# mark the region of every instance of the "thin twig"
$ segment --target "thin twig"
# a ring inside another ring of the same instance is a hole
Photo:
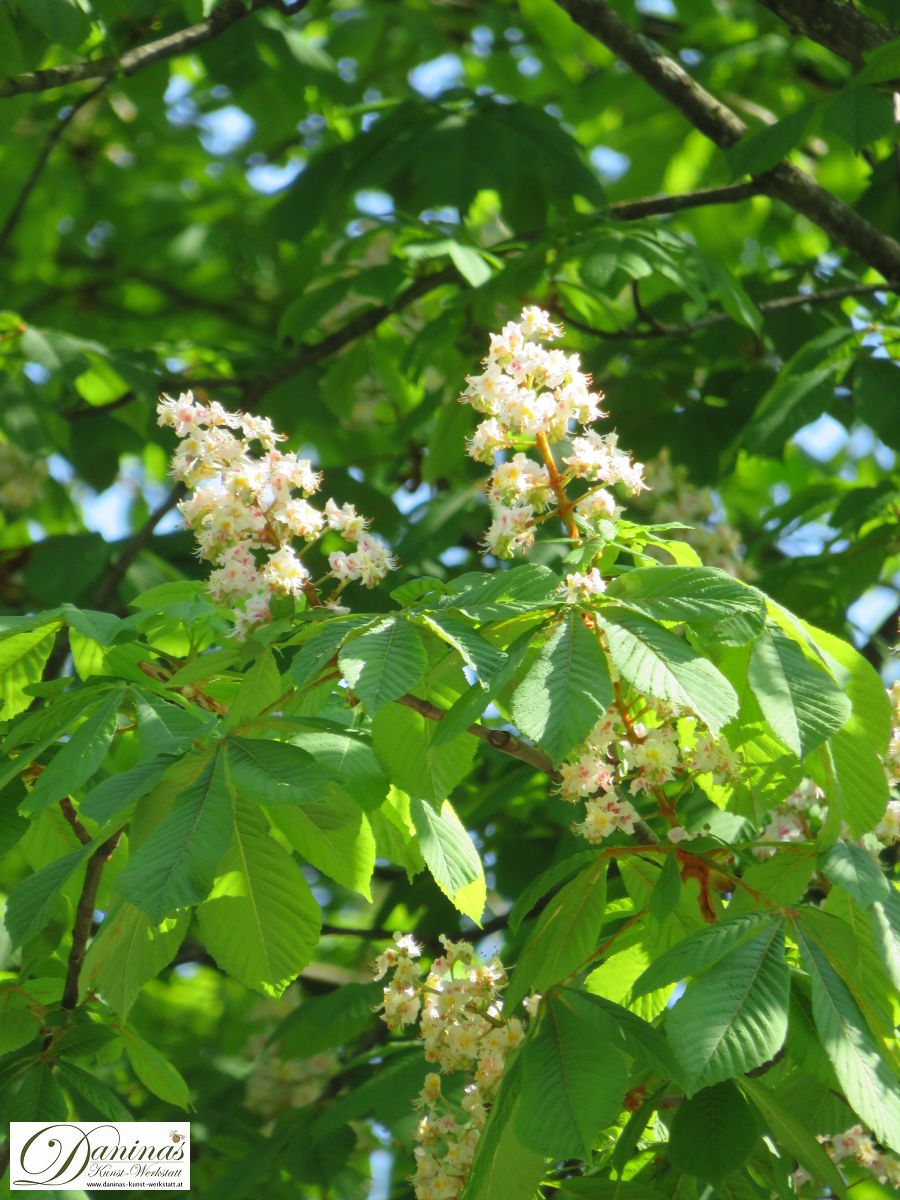
[[[621,220],[636,220],[649,216],[666,215],[689,209],[713,205],[736,203],[763,193],[764,184],[754,179],[747,182],[696,190],[691,192],[671,195],[659,194],[633,200],[616,203],[610,206],[609,215]]]
[[[559,776],[549,756],[536,747],[526,744],[509,731],[488,728],[479,724],[471,724],[464,731],[491,746],[496,750],[529,765],[555,779]],[[415,711],[427,719],[436,722],[440,721],[447,715],[446,711],[428,701],[407,693],[398,699],[398,703]]]
[[[104,867],[112,855],[124,831],[119,830],[97,848],[89,859],[82,889],[77,908],[61,1004],[62,1009],[72,1010],[77,1006],[80,973],[91,931],[99,887]]]
[[[551,305],[551,310],[573,328],[590,336],[606,340],[641,340],[675,336],[684,336],[706,328],[734,320],[727,312],[714,312],[687,323],[663,323],[643,310],[639,314],[644,321],[651,322],[649,328],[631,327],[615,330],[601,330],[575,317],[557,305]],[[889,292],[900,293],[900,282],[885,282],[876,284],[857,284],[839,288],[824,289],[818,292],[806,294],[802,293],[758,302],[757,307],[762,313],[775,312],[808,305],[826,304],[853,297],[872,295],[879,292]]]
[[[107,86],[109,79],[102,79],[100,83],[84,94],[65,111],[45,140],[43,145],[29,174],[21,188],[0,230],[0,255],[2,255],[23,214],[30,197],[42,174],[53,150],[61,138],[66,129],[78,113]]]
[[[237,22],[264,7],[273,7],[272,0],[255,0],[248,6],[240,0],[228,0],[203,21],[137,47],[118,58],[110,57],[78,62],[22,74],[0,81],[0,98],[44,91],[96,79],[106,80],[118,76],[127,76],[157,61],[187,54],[195,48],[219,36]]]

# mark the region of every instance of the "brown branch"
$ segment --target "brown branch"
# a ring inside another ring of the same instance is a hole
[[[730,109],[700,85],[678,64],[641,36],[621,18],[605,0],[557,0],[558,4],[584,29],[602,43],[720,148],[726,150],[738,143],[747,130],[743,121]],[[900,279],[900,244],[879,230],[797,168],[784,162],[756,178],[764,195],[779,199],[823,229],[834,240],[852,250],[887,279]]]
[[[610,215],[618,219],[633,220],[648,216],[665,215],[692,208],[738,202],[762,194],[764,185],[756,179],[745,182],[696,190],[688,193],[671,195],[659,194],[611,205],[609,211]]]
[[[240,0],[228,0],[214,11],[207,19],[126,52],[120,58],[110,57],[73,63],[22,74],[0,81],[0,98],[29,93],[35,93],[92,80],[107,80],[117,76],[127,76],[157,61],[187,54],[195,48],[219,36],[237,22],[259,9],[272,6],[272,0],[253,0],[249,7]]]
[[[616,330],[601,330],[569,314],[558,305],[551,305],[551,310],[573,328],[588,335],[607,340],[641,340],[665,337],[688,335],[703,329],[733,320],[730,314],[723,312],[710,313],[691,322],[681,323],[663,323],[645,311],[641,315],[649,328],[632,327]],[[878,292],[889,292],[900,293],[900,282],[874,284],[857,284],[839,288],[824,289],[815,293],[805,294],[801,293],[760,302],[756,305],[762,313],[782,311],[796,307],[829,303],[852,297],[872,295]]]
[[[62,1009],[72,1010],[77,1006],[80,973],[85,955],[87,943],[91,931],[99,887],[103,870],[117,846],[123,831],[119,830],[97,848],[89,859],[82,889],[77,908],[61,1004]]]
[[[863,14],[843,0],[757,0],[761,5],[783,20],[794,33],[819,43],[858,68],[863,65],[863,53],[891,40],[892,34],[888,29]]]
[[[100,83],[84,94],[65,111],[44,141],[33,166],[18,194],[0,230],[0,255],[2,255],[23,214],[31,195],[39,180],[53,151],[66,129],[78,113],[107,86],[109,79],[102,79]]]
[[[91,836],[80,821],[70,798],[66,796],[59,801],[59,806],[66,820],[82,845],[88,845],[92,840]]]
[[[492,729],[479,724],[472,724],[466,728],[466,732],[505,754],[529,765],[555,779],[559,776],[549,757],[536,747],[526,744],[509,731]],[[428,701],[407,693],[399,698],[397,703],[410,708],[429,720],[439,722],[446,716],[446,711]]]
[[[110,601],[129,568],[153,537],[157,525],[168,512],[172,510],[186,493],[184,485],[179,482],[174,486],[163,500],[150,514],[142,526],[129,541],[118,558],[101,581],[91,600],[91,608],[102,610]]]

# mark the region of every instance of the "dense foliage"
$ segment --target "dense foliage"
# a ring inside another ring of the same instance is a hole
[[[0,1120],[193,1119],[195,1192],[385,1200],[884,1196],[898,1180],[899,732],[896,660],[900,425],[898,17],[890,0],[529,0],[470,3],[226,0],[4,0],[0,5],[0,274],[0,700]]]

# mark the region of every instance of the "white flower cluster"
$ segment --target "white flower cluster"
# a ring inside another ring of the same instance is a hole
[[[41,460],[31,460],[21,449],[7,442],[0,442],[0,510],[11,512],[20,512],[30,507],[37,498],[48,473],[47,464]]]
[[[748,579],[754,576],[749,564],[744,561],[744,552],[739,533],[724,519],[713,492],[709,488],[693,486],[688,480],[688,472],[684,467],[672,465],[669,449],[663,449],[657,457],[646,465],[647,478],[652,492],[641,504],[642,513],[653,523],[681,523],[691,528],[672,531],[672,536],[681,538],[696,550],[704,564],[724,570],[736,577]]]
[[[595,845],[617,831],[630,835],[640,817],[632,803],[621,795],[624,788],[633,796],[652,791],[671,781],[708,773],[715,782],[726,783],[738,780],[741,769],[740,758],[723,739],[715,739],[694,725],[691,739],[687,735],[688,725],[683,726],[684,736],[680,736],[674,719],[677,714],[661,705],[656,710],[644,712],[645,721],[626,728],[616,708],[611,708],[597,723],[586,740],[560,768],[560,791],[563,799],[573,803],[584,799],[586,806],[585,820],[573,825],[573,831]],[[676,825],[669,830],[670,841],[677,842],[697,836]]]
[[[367,531],[368,521],[349,504],[340,506],[330,498],[320,510],[307,501],[320,488],[321,476],[308,460],[276,447],[286,436],[275,432],[269,418],[229,412],[217,403],[198,404],[189,392],[175,399],[163,396],[158,405],[158,423],[173,428],[181,441],[172,458],[172,474],[194,491],[178,507],[197,540],[199,555],[214,565],[208,587],[215,601],[232,607],[236,634],[242,637],[253,625],[269,620],[272,595],[316,596],[312,576],[301,555],[331,530],[355,547],[352,551],[336,550],[329,555],[330,572],[324,577],[337,580],[336,596],[348,582],[357,580],[372,588],[396,565],[384,541]],[[306,543],[300,553],[294,548],[297,540]]]
[[[426,1060],[437,1065],[439,1071],[428,1074],[416,1105],[423,1111],[416,1133],[414,1188],[417,1200],[457,1200],[463,1189],[490,1106],[502,1080],[507,1055],[521,1043],[525,1032],[521,1020],[505,1018],[500,994],[508,979],[497,957],[486,963],[480,960],[470,944],[441,937],[444,954],[435,959],[423,982],[418,962],[422,950],[409,935],[396,934],[396,944],[377,958],[374,977],[380,979],[392,971],[392,977],[384,989],[383,1019],[392,1031],[418,1021]],[[459,1102],[444,1093],[442,1076],[462,1072],[465,1078]],[[540,997],[532,997],[525,1007],[532,1016]]]
[[[551,322],[547,313],[533,306],[524,309],[518,321],[508,322],[501,331],[490,335],[490,349],[481,374],[469,376],[462,399],[485,417],[467,443],[467,452],[474,460],[493,466],[487,489],[494,516],[484,539],[487,551],[505,559],[533,544],[537,524],[548,509],[586,524],[600,517],[615,520],[621,509],[607,488],[620,483],[635,494],[644,488],[641,466],[618,447],[615,433],[603,435],[588,427],[605,415],[600,409],[601,395],[590,390],[591,378],[581,370],[580,356],[542,345],[561,336],[563,328]],[[576,478],[592,485],[570,504],[564,489]],[[550,444],[563,444],[557,462]],[[536,448],[540,461],[530,458],[524,450]],[[512,450],[516,452],[495,462],[496,455]]]
[[[836,1165],[850,1158],[871,1173],[879,1184],[900,1187],[900,1159],[886,1151],[879,1150],[870,1134],[858,1124],[840,1134],[817,1138]],[[812,1181],[812,1177],[802,1168],[792,1175],[797,1189]]]
[[[306,1107],[320,1098],[329,1082],[339,1069],[339,1058],[334,1052],[329,1051],[316,1054],[306,1059],[283,1059],[268,1050],[256,1059],[254,1069],[247,1082],[244,1101],[246,1108],[267,1120],[272,1120],[282,1113]]]

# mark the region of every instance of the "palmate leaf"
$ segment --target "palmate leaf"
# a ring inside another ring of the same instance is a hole
[[[891,892],[890,885],[882,872],[867,851],[851,843],[837,842],[830,847],[820,856],[819,865],[822,872],[832,883],[845,890],[862,908],[866,908],[876,901],[884,901]]]
[[[439,813],[427,801],[411,798],[410,813],[422,855],[431,874],[438,886],[456,908],[480,925],[486,898],[486,887],[481,859],[470,837],[449,801],[444,801]]]
[[[54,645],[57,633],[62,623],[59,618],[31,629],[18,630],[0,639],[0,719],[7,720],[26,710],[33,703],[34,697],[26,693],[24,689],[40,681],[43,671]]]
[[[225,744],[225,756],[230,779],[235,790],[243,797],[257,804],[274,805],[297,805],[318,799],[334,778],[333,771],[302,748],[289,743],[258,739],[230,737]]]
[[[872,746],[870,739],[858,729],[848,726],[831,735],[826,745],[820,747],[809,764],[809,772],[825,791],[828,802],[828,817],[819,838],[820,844],[837,840],[845,821],[853,834],[860,836],[874,828],[884,814],[889,798],[889,791],[882,761]]]
[[[843,726],[851,715],[852,707],[850,702],[827,672],[809,659],[798,645],[774,626],[755,642],[751,656],[748,677],[750,685],[771,728],[783,743],[801,759]]]
[[[883,1058],[860,1010],[849,989],[816,942],[796,921],[794,929],[802,960],[811,977],[813,1015],[822,1046],[830,1061],[847,1100],[861,1119],[879,1139],[896,1151],[900,1151],[900,1098],[893,1073]]]
[[[606,907],[606,876],[608,863],[605,857],[596,860],[555,895],[543,912],[526,942],[505,995],[505,1006],[511,1011],[532,989],[539,991],[564,979],[586,961],[596,946]]]
[[[680,1105],[672,1122],[668,1147],[669,1157],[674,1164],[691,1174],[714,1183],[740,1166],[753,1149],[759,1135],[754,1113],[735,1085],[729,1082],[706,1088]]]
[[[508,921],[511,932],[515,934],[538,901],[558,884],[564,882],[573,875],[575,871],[593,861],[597,856],[597,851],[589,849],[572,855],[554,864],[541,873],[527,885],[516,900],[509,914]]]
[[[602,1126],[613,1123],[620,1111],[629,1076],[629,1064],[614,1045],[611,1017],[587,996],[572,989],[553,989],[542,999],[538,1027],[530,1033],[521,1049],[522,1087],[515,1123],[516,1136],[525,1144],[554,1159],[590,1158],[594,1138]]]
[[[739,582],[723,571],[710,568],[694,568],[675,566],[640,567],[624,573],[610,582],[606,594],[632,609],[653,620],[671,621],[706,627],[739,616],[746,620],[747,641],[753,636],[754,629],[761,630],[765,614],[764,598],[757,590]]]
[[[371,714],[413,689],[427,668],[427,657],[418,631],[404,617],[391,617],[346,643],[339,654],[339,667],[353,689]]]
[[[8,898],[4,920],[14,946],[24,945],[44,929],[51,918],[56,900],[69,879],[96,847],[91,843],[55,860],[26,878],[13,889]]]
[[[313,866],[348,889],[358,892],[367,899],[371,899],[370,882],[375,864],[376,846],[369,819],[346,791],[330,783],[317,799],[300,805],[278,805],[269,809],[273,824],[283,832],[294,849]]]
[[[34,814],[41,811],[81,786],[98,771],[106,756],[117,726],[117,715],[126,694],[126,688],[116,688],[102,696],[88,710],[85,720],[58,751],[41,774],[23,806],[23,811]]]
[[[734,919],[726,919],[688,936],[653,961],[648,968],[634,983],[632,993],[637,996],[691,976],[696,977],[702,975],[730,952],[758,935],[767,919],[756,913]]]
[[[737,714],[738,702],[733,687],[710,661],[692,649],[688,643],[662,627],[640,616],[621,609],[609,607],[597,616],[604,630],[613,664],[621,675],[638,690],[651,696],[685,706],[694,712],[716,733]]]
[[[204,899],[212,886],[216,866],[231,842],[233,824],[230,792],[226,783],[224,758],[218,749],[204,764],[197,779],[177,797],[168,813],[137,848],[116,880],[119,893],[158,923],[176,908],[196,904]]]
[[[144,984],[155,977],[173,959],[185,936],[189,923],[189,914],[182,913],[157,925],[143,911],[123,900],[115,910],[107,914],[97,935],[89,946],[79,979],[82,998],[90,992],[99,992],[107,1003],[122,1017],[126,1017]]]
[[[297,862],[269,836],[264,816],[246,803],[235,802],[234,845],[222,861],[210,897],[196,909],[202,941],[221,968],[250,987],[267,995],[279,996],[311,960],[321,929],[321,913]]]
[[[782,1046],[787,1032],[790,983],[781,921],[766,921],[755,936],[732,949],[705,973],[693,981],[667,1018],[666,1033],[689,1084],[687,1091],[690,1096],[701,1088],[730,1079],[771,1059]]]
[[[606,657],[595,636],[585,627],[580,612],[570,610],[552,632],[512,697],[511,708],[513,719],[524,732],[546,750],[555,764],[560,762],[569,750],[584,739],[612,702],[613,690]]]
[[[846,1197],[846,1187],[840,1172],[815,1137],[794,1115],[781,1104],[773,1092],[762,1083],[749,1077],[738,1080],[738,1086],[756,1110],[778,1146],[797,1159],[816,1181],[823,1183],[838,1197]]]

